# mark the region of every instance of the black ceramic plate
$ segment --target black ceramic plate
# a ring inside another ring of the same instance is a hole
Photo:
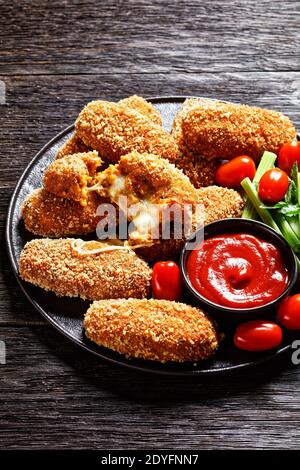
[[[25,243],[33,237],[24,228],[20,213],[20,207],[26,196],[35,189],[41,186],[42,176],[49,163],[54,159],[57,151],[73,132],[73,126],[70,126],[55,137],[40,150],[27,167],[19,180],[12,197],[8,212],[6,233],[8,253],[14,273],[22,290],[33,305],[58,331],[75,343],[101,358],[129,368],[165,375],[193,376],[217,374],[249,367],[264,362],[281,354],[289,349],[293,338],[286,338],[280,349],[266,353],[247,353],[235,349],[232,344],[232,328],[221,325],[222,329],[228,332],[218,352],[213,359],[193,364],[192,363],[163,365],[152,361],[130,360],[108,349],[99,347],[85,338],[82,326],[83,315],[89,304],[79,299],[59,298],[52,294],[42,290],[22,281],[18,275],[18,261],[20,253]],[[165,129],[170,130],[175,114],[186,97],[158,97],[150,99],[163,116]]]

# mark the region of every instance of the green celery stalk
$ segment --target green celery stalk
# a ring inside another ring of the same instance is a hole
[[[257,168],[253,181],[254,187],[258,184],[263,174],[274,166],[277,156],[271,152],[265,151]],[[257,212],[254,207],[250,199],[248,198],[245,205],[242,215],[243,218],[253,219],[257,219]]]
[[[297,182],[298,202],[300,205],[300,172],[298,172],[297,178]],[[299,226],[300,224],[300,213],[299,215]]]
[[[257,168],[253,181],[254,184],[258,184],[258,183],[265,172],[270,169],[274,167],[275,162],[277,158],[277,155],[271,152],[265,151]]]
[[[295,233],[288,222],[282,214],[278,214],[274,217],[276,217],[276,221],[282,234],[293,250],[298,254],[299,254],[300,246],[300,240]]]
[[[299,249],[299,243],[300,241],[289,225],[285,218],[280,214],[277,215],[277,224],[268,210],[260,207],[261,203],[256,189],[254,185],[249,178],[245,178],[241,183],[242,186],[258,214],[264,223],[268,225],[284,237],[292,249]],[[298,271],[300,274],[300,259],[296,254],[296,259],[298,267]]]
[[[241,182],[241,186],[242,186],[255,210],[260,217],[263,222],[274,229],[276,231],[281,234],[281,232],[278,226],[270,213],[267,209],[261,208],[261,202],[258,196],[256,188],[251,180],[247,177]]]

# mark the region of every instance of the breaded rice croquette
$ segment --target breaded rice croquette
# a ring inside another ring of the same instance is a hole
[[[78,202],[63,198],[58,197],[41,188],[32,192],[25,200],[22,207],[22,214],[25,226],[27,230],[36,235],[47,237],[58,237],[87,234],[95,231],[97,224],[101,219],[96,213],[98,205],[103,201],[95,192],[88,195],[87,203],[84,207]]]
[[[245,203],[239,192],[234,190],[217,186],[210,186],[208,187],[197,189],[198,195],[198,204],[203,204],[204,212],[204,223],[206,225],[214,221],[226,218],[236,218],[241,216]]]
[[[141,114],[147,117],[151,120],[156,124],[162,127],[162,117],[158,110],[153,106],[153,104],[147,101],[142,97],[135,95],[133,95],[119,101],[118,104],[135,110]]]
[[[104,193],[116,203],[119,195],[126,195],[128,199],[128,204],[137,203],[142,199],[146,199],[150,202],[155,203],[165,202],[170,203],[176,202],[181,203],[195,202],[197,198],[197,192],[186,176],[170,162],[153,154],[141,153],[134,151],[121,157],[119,163],[115,165],[111,165],[105,170],[97,175],[97,179],[102,185]]]
[[[240,194],[236,190],[215,186],[209,186],[197,190],[198,195],[197,204],[203,205],[203,214],[195,212],[193,219],[192,228],[194,232],[203,225],[206,225],[214,221],[226,218],[232,218],[241,217],[242,211],[245,203]],[[151,263],[171,259],[177,259],[186,239],[177,240],[172,238],[168,240],[160,240],[149,246],[139,248],[135,251],[146,260]]]
[[[208,158],[217,158],[230,159],[239,155],[245,154],[255,159],[259,159],[265,150],[278,154],[280,148],[284,143],[289,142],[296,138],[296,130],[288,117],[278,112],[251,106],[229,103],[207,99],[202,99],[182,118],[182,127],[185,143],[192,152]]]
[[[173,138],[158,125],[154,123],[147,117],[134,110],[115,103],[98,100],[90,103],[82,110],[77,119],[75,125],[77,135],[81,138],[86,145],[98,151],[103,160],[113,162],[118,162],[121,156],[135,150],[142,153],[152,153],[172,161],[176,159],[178,150]]]
[[[142,154],[135,151],[121,157],[119,163],[115,165],[111,165],[97,176],[99,194],[104,197],[108,197],[111,201],[120,206],[120,196],[126,196],[126,202],[128,209],[128,220],[133,222],[135,226],[134,232],[130,233],[130,241],[138,244],[151,241],[151,231],[158,227],[162,220],[163,213],[168,207],[176,205],[182,212],[185,204],[195,204],[198,196],[196,190],[185,175],[181,171],[168,161],[152,154]],[[135,211],[131,216],[130,209],[135,206]]]
[[[100,168],[102,161],[95,150],[94,152],[80,153],[66,156],[51,163],[44,174],[43,183],[45,190],[57,196],[80,202],[84,207],[87,203],[88,187],[93,184],[93,180],[97,171]]]
[[[118,104],[127,107],[136,111],[145,116],[158,125],[162,127],[162,117],[158,110],[151,103],[147,101],[143,98],[137,95],[133,95],[119,101]],[[61,149],[57,152],[56,158],[61,158],[67,155],[85,152],[92,150],[90,147],[86,146],[80,137],[75,133],[66,141],[66,142]]]
[[[172,301],[148,299],[139,300],[135,299],[117,299],[119,300],[95,301],[89,308],[84,319],[84,326],[87,337],[98,345],[111,349],[128,357],[163,362],[183,362],[190,361],[194,362],[208,358],[214,354],[218,347],[219,338],[214,324],[204,313],[201,309]]]
[[[185,115],[202,100],[196,98],[194,99],[186,99],[174,119],[171,134],[177,144],[179,149],[177,158],[175,162],[176,167],[180,169],[189,177],[192,184],[197,188],[208,186],[214,184],[215,178],[215,173],[218,166],[218,163],[216,159],[208,159],[192,152],[187,146],[183,135],[182,122]]]
[[[61,149],[59,149],[56,155],[56,159],[59,159],[64,157],[68,155],[86,152],[89,152],[91,149],[84,144],[84,143],[76,133],[74,133],[65,143]]]
[[[191,182],[195,188],[207,187],[213,185],[215,181],[215,174],[217,169],[220,164],[216,159],[211,159],[209,160],[205,157],[200,157],[196,155],[188,151],[180,156],[175,163],[176,167],[182,170],[186,176],[188,176]]]
[[[19,271],[22,279],[46,290],[54,292],[58,296],[80,297],[84,299],[95,300],[113,298],[124,298],[133,297],[142,298],[149,297],[152,272],[148,265],[132,251],[124,250],[115,250],[99,252],[89,251],[88,245],[105,246],[105,243],[95,242],[86,242],[76,239],[46,239],[33,240],[27,243],[21,253],[19,264]],[[77,251],[78,241],[85,246],[84,251]]]

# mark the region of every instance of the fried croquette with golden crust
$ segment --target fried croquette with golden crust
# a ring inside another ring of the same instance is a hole
[[[213,185],[215,181],[215,174],[217,169],[220,164],[216,159],[207,160],[206,157],[200,157],[188,151],[180,157],[175,163],[176,167],[182,170],[186,176],[188,176],[191,182],[195,188],[207,187]]]
[[[132,109],[147,117],[157,125],[162,126],[162,117],[158,110],[151,103],[147,101],[143,98],[137,95],[133,95],[119,101],[118,104],[125,107]],[[86,146],[80,137],[75,132],[66,142],[61,149],[57,152],[56,158],[61,158],[67,155],[85,152],[92,150],[90,147]]]
[[[119,101],[118,104],[129,108],[137,111],[141,114],[147,117],[157,125],[162,126],[162,117],[158,110],[154,107],[152,103],[147,101],[142,97],[136,95],[132,95]]]
[[[121,157],[118,164],[110,166],[97,176],[99,194],[110,199],[122,209],[120,196],[125,196],[128,209],[128,220],[134,222],[135,230],[129,234],[129,243],[138,244],[152,242],[152,232],[157,229],[168,209],[172,207],[182,212],[187,204],[195,204],[197,199],[197,191],[183,173],[168,161],[152,154],[142,154],[135,151]],[[175,213],[170,211],[171,219]],[[134,214],[129,212],[135,207]]]
[[[216,159],[208,159],[192,152],[186,145],[182,129],[182,122],[185,115],[192,109],[197,106],[201,100],[196,98],[194,99],[186,99],[174,119],[171,134],[178,146],[179,151],[175,163],[176,167],[180,169],[189,177],[192,184],[197,188],[213,185],[215,181],[215,173],[219,164]]]
[[[121,195],[126,195],[128,199],[128,205],[140,202],[141,198],[153,203],[172,203],[176,202],[180,204],[196,202],[197,196],[197,192],[186,176],[170,162],[153,154],[141,153],[134,151],[121,157],[119,163],[115,165],[111,165],[109,168],[98,174],[97,178],[103,186],[104,190],[104,195],[111,197],[114,202]],[[116,181],[119,177],[124,178],[123,182],[124,184],[123,188],[116,186]]]
[[[113,350],[128,357],[163,362],[183,362],[190,361],[194,362],[211,357],[217,351],[219,340],[218,334],[214,324],[201,309],[172,301],[148,299],[139,300],[135,299],[120,299],[93,302],[86,314],[84,320],[85,335],[96,344]]]
[[[80,153],[67,156],[54,161],[47,169],[44,175],[43,181],[44,189],[57,196],[77,201],[84,206],[87,204],[88,190],[88,186],[93,185],[93,180],[97,171],[100,168],[102,161],[95,150],[94,152]]]
[[[209,186],[197,190],[198,194],[198,204],[203,204],[204,214],[204,223],[206,225],[214,221],[226,218],[236,218],[241,217],[245,203],[239,192],[235,190],[216,186]]]
[[[59,159],[64,157],[68,155],[87,152],[91,151],[92,149],[86,146],[79,136],[75,133],[65,142],[65,144],[58,151],[56,155],[56,159]]]
[[[178,150],[177,146],[172,137],[158,125],[154,123],[147,117],[134,110],[115,103],[98,100],[90,103],[82,110],[77,119],[75,125],[77,135],[81,138],[86,145],[98,151],[103,160],[113,162],[118,162],[121,156],[135,150],[142,153],[152,153],[172,161],[176,159]]]
[[[87,251],[83,254],[77,251],[75,247],[78,241],[86,245],[91,244],[97,244],[101,242],[86,242],[76,239],[46,239],[33,240],[27,243],[21,252],[19,264],[19,271],[22,279],[46,290],[54,292],[57,296],[80,297],[84,299],[95,300],[114,298],[126,298],[130,297],[147,298],[150,294],[151,278],[152,272],[147,263],[138,257],[133,251],[123,250],[114,250],[95,253]]]
[[[193,216],[192,225],[192,230],[195,231],[203,225],[206,225],[214,221],[226,218],[232,218],[241,217],[242,211],[245,203],[240,194],[236,190],[214,186],[209,186],[197,190],[198,197],[197,204],[203,205],[203,211],[195,212]],[[157,261],[161,261],[171,259],[177,259],[186,239],[176,239],[172,238],[168,240],[158,240],[152,245],[139,248],[135,251],[151,264]]]
[[[288,117],[276,111],[245,105],[216,101],[209,99],[201,99],[188,113],[183,116],[182,125],[183,137],[188,148],[193,152],[208,158],[214,158],[231,159],[239,155],[245,154],[257,160],[265,150],[278,154],[282,144],[289,142],[296,138],[296,130]]]
[[[28,195],[23,204],[22,209],[22,214],[25,226],[27,230],[36,235],[46,237],[55,237],[55,238],[67,236],[88,234],[95,231],[97,224],[101,219],[96,213],[98,205],[105,201],[95,193],[90,193],[87,199],[87,203],[84,207],[78,202],[68,199],[58,197],[41,188]]]

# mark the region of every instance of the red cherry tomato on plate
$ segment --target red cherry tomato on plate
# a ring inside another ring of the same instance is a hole
[[[176,301],[180,300],[182,289],[182,283],[181,274],[179,268],[175,262],[172,261],[156,262],[153,268],[152,279],[152,289],[154,298],[159,299],[172,300]]]
[[[296,140],[290,143],[283,144],[279,152],[278,161],[278,166],[289,175],[293,166],[293,165],[296,161],[298,164],[298,168],[300,168],[300,142]]]
[[[284,299],[281,303],[278,310],[277,319],[279,323],[287,329],[294,330],[300,330],[300,294],[296,294],[291,296]]]
[[[258,189],[258,194],[261,200],[266,203],[277,203],[283,199],[287,191],[289,186],[289,182],[287,174],[278,168],[274,168],[269,170],[264,173],[259,182]]]
[[[249,156],[243,155],[233,159],[219,167],[216,172],[215,177],[217,184],[224,187],[233,188],[238,188],[241,182],[244,178],[248,177],[252,180],[254,177],[256,170],[255,163]]]
[[[256,320],[246,322],[239,325],[236,330],[234,337],[234,342],[235,346],[241,349],[249,351],[262,351],[272,349],[278,347],[282,340],[282,331],[279,325],[270,321]]]

